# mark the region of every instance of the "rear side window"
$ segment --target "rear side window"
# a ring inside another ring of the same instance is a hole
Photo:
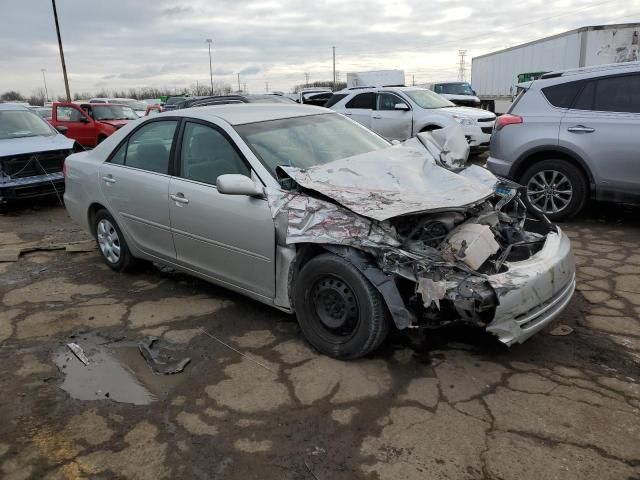
[[[109,159],[110,163],[118,164],[158,173],[167,174],[169,169],[169,161],[171,148],[177,124],[175,120],[150,122],[140,128],[129,137],[128,141],[121,145],[117,152]]]
[[[598,80],[596,85],[595,96],[594,109],[598,111],[621,112],[640,113],[640,75],[630,75],[626,76],[607,78]]]
[[[333,94],[329,99],[324,106],[326,107],[324,108],[328,108],[334,105],[349,95],[347,94]]]
[[[362,93],[357,95],[351,100],[346,104],[346,108],[357,109],[368,109],[372,110],[375,108],[376,94],[372,92],[367,93]]]
[[[594,98],[596,87],[596,81],[588,81],[585,86],[576,100],[573,108],[580,110],[593,110]]]
[[[542,89],[543,94],[552,105],[559,108],[570,108],[577,94],[581,89],[583,82],[581,81],[574,82],[570,82],[548,87]]]

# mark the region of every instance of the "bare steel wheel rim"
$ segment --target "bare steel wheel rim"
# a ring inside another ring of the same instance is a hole
[[[102,219],[98,224],[97,229],[97,238],[100,249],[104,257],[109,263],[116,264],[120,260],[121,250],[120,240],[116,229],[110,221],[106,219]]]
[[[532,207],[538,211],[547,214],[555,214],[561,212],[567,208],[573,197],[573,186],[567,176],[556,170],[543,170],[532,176],[527,185],[527,196]]]
[[[311,301],[313,313],[317,321],[317,326],[323,333],[323,337],[327,335],[335,341],[341,341],[349,338],[355,333],[359,320],[359,307],[356,296],[350,286],[342,279],[332,275],[322,277],[315,282],[311,290]]]

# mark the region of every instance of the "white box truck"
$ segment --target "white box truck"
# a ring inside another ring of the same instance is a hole
[[[640,23],[621,24],[584,27],[491,53],[472,58],[471,84],[481,101],[482,107],[499,114],[505,113],[510,106],[516,93],[516,84],[532,80],[549,71],[561,70],[621,62],[636,61],[640,59],[639,47]]]
[[[380,70],[376,71],[356,72],[347,72],[347,88],[373,86],[377,87],[400,86],[405,86],[405,75],[403,70]]]

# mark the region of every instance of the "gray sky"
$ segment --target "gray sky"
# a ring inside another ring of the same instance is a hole
[[[337,68],[343,81],[348,71],[400,68],[407,72],[409,82],[413,73],[417,82],[457,78],[457,50],[465,49],[474,56],[586,25],[640,21],[640,0],[534,0],[530,1],[462,0],[315,0],[306,2],[289,0],[173,0],[57,0],[59,16],[72,92],[148,86],[181,88],[208,81],[209,68],[206,38],[213,38],[213,59],[214,79],[237,85],[236,74],[241,72],[241,80],[252,91],[264,91],[266,81],[270,88],[288,91],[293,85],[304,82],[304,72],[310,73],[310,81],[331,79],[331,45],[337,46]],[[50,95],[64,93],[51,5],[49,0],[0,0],[2,19],[0,37],[0,92],[14,88],[27,96],[43,85],[40,69],[45,68]]]

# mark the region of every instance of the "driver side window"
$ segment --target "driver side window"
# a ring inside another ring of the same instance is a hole
[[[208,126],[187,121],[184,131],[180,159],[180,177],[208,184],[215,185],[218,176],[225,174],[241,174],[250,177],[250,170],[232,143],[219,131]]]
[[[76,109],[72,107],[62,106],[57,106],[57,121],[76,122],[80,122],[82,117],[83,117],[81,113]]]
[[[395,110],[395,104],[405,104],[405,102],[398,97],[392,94],[388,93],[379,93],[377,100],[377,110],[381,110],[386,111]]]

